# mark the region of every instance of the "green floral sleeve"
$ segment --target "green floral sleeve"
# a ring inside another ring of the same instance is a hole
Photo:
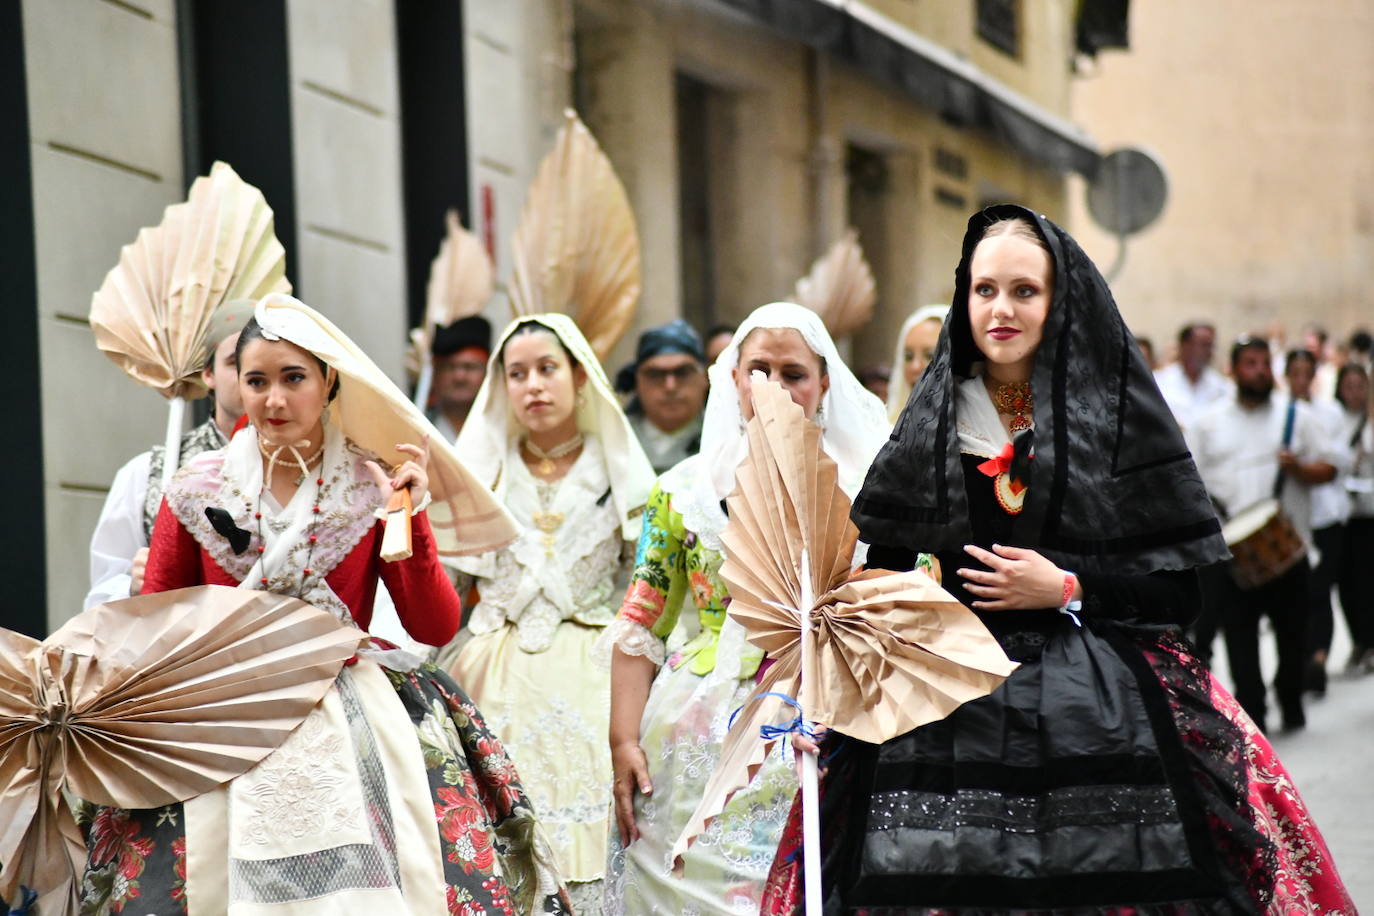
[[[681,515],[672,509],[669,495],[656,485],[647,501],[640,538],[637,547],[634,572],[619,615],[650,630],[665,641],[676,625],[680,614],[687,584],[683,521]]]

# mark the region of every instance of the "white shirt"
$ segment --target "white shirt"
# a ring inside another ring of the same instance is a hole
[[[1195,385],[1185,373],[1181,363],[1175,362],[1155,372],[1154,377],[1162,395],[1186,435],[1201,414],[1217,402],[1233,395],[1234,388],[1230,380],[1210,366],[1206,366]]]
[[[1272,495],[1279,470],[1278,454],[1282,447],[1289,398],[1275,394],[1265,405],[1253,408],[1241,405],[1234,397],[1217,404],[1197,417],[1190,439],[1195,459],[1204,483],[1212,496],[1223,504],[1230,518]],[[1328,460],[1324,428],[1305,403],[1297,402],[1292,439],[1289,447],[1303,463]],[[1281,498],[1282,508],[1310,546],[1312,525],[1311,496],[1312,487],[1290,477],[1284,483]]]
[[[150,473],[151,451],[146,451],[129,460],[117,473],[112,483],[93,534],[90,547],[90,589],[84,601],[84,608],[88,609],[101,603],[130,597],[132,560],[137,551],[149,546],[144,531],[144,509]]]
[[[1348,429],[1344,411],[1337,401],[1326,399],[1309,401],[1312,414],[1322,427],[1327,459],[1336,469],[1337,475],[1332,481],[1311,487],[1312,523],[1313,531],[1344,523],[1350,517],[1351,501],[1346,486],[1347,478],[1353,464],[1355,450],[1349,445],[1353,427]]]

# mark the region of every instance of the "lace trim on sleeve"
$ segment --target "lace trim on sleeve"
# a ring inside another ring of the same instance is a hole
[[[665,662],[666,657],[664,641],[652,633],[650,629],[625,618],[618,618],[604,629],[594,644],[590,653],[593,663],[604,669],[609,669],[613,650],[618,649],[625,655],[646,657],[657,666],[661,667]]]

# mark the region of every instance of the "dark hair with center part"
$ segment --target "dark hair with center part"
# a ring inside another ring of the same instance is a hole
[[[987,226],[980,237],[980,242],[990,238],[1005,236],[1014,236],[1030,242],[1048,253],[1049,249],[1045,240],[1031,223],[1021,217],[1013,217],[995,220]]]
[[[552,336],[568,359],[572,368],[577,369],[581,364],[554,329],[536,320],[530,320],[519,323],[502,344],[499,361],[503,371],[505,367],[504,356],[506,347],[514,338],[542,331]]]
[[[267,338],[264,330],[255,318],[251,318],[241,332],[235,348],[235,357],[236,367],[241,375],[242,356],[248,344],[254,340],[262,340],[268,342],[274,342]],[[339,392],[341,379],[337,376],[329,391],[326,403],[331,403]],[[310,354],[318,365],[323,378],[327,379],[329,368],[328,364],[317,356]]]

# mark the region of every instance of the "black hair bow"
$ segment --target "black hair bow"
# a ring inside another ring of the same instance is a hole
[[[223,509],[212,507],[206,507],[205,513],[215,531],[228,540],[232,550],[236,555],[241,554],[249,547],[252,537],[252,533],[236,526],[230,513]]]

